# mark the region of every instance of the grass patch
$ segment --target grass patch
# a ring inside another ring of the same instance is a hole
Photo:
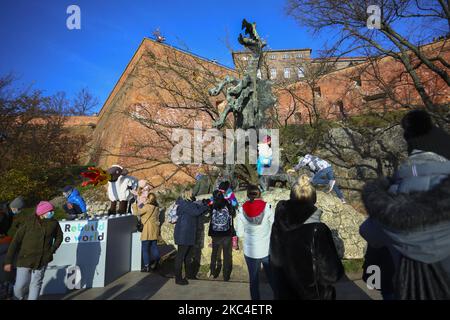
[[[344,267],[345,273],[362,273],[363,269],[362,269],[364,261],[363,259],[356,259],[346,260],[346,259],[341,261]]]

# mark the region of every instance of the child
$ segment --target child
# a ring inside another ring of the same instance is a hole
[[[230,205],[232,206],[233,210],[237,211],[239,204],[235,195],[231,187],[231,185],[229,181],[224,181],[219,184],[218,190],[222,193],[223,193],[225,200],[227,200]],[[235,230],[233,230],[233,236],[232,241],[233,245],[233,249],[238,250],[239,250],[238,242],[238,238],[236,237]],[[208,206],[212,206],[214,202],[214,197],[211,197]],[[207,246],[212,247],[211,243]]]
[[[233,226],[233,218],[235,214],[235,211],[229,202],[224,198],[224,194],[219,190],[215,190],[213,194],[214,202],[212,206],[211,221],[209,227],[208,235],[212,238],[212,250],[210,268],[210,275],[214,276],[214,278],[217,278],[221,270],[221,262],[220,264],[221,252],[223,251],[224,266],[223,271],[223,277],[224,281],[229,281],[232,269],[232,248]]]
[[[261,197],[261,190],[256,186],[250,185],[247,190],[247,196],[249,200],[245,202],[238,212],[237,219],[237,232],[239,236],[243,238],[243,247],[244,255],[249,273],[251,300],[260,300],[259,281],[259,274],[262,264],[270,284],[272,286],[269,262],[269,249],[272,224],[274,220],[274,214],[270,206]]]
[[[84,200],[81,196],[78,190],[70,186],[66,186],[63,190],[63,195],[67,198],[67,203],[62,207],[68,215],[69,220],[73,220],[80,215],[85,216],[87,211],[86,205]]]
[[[259,178],[259,184],[262,191],[266,191],[269,186],[269,182],[268,177],[264,175],[265,168],[270,168],[272,161],[271,136],[265,136],[262,143],[258,143],[258,152],[257,167],[257,171]]]
[[[62,243],[63,239],[63,233],[57,220],[53,218],[54,214],[54,206],[49,202],[45,201],[41,201],[36,208],[35,216],[26,221],[19,229],[15,235],[9,247],[5,261],[4,272],[11,272],[13,262],[17,258],[16,262],[17,270],[16,280],[14,288],[14,293],[15,299],[23,300],[28,289],[28,300],[37,300],[41,291],[42,283],[47,265],[53,260],[53,255]]]

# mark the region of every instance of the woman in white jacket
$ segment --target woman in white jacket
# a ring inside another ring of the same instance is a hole
[[[245,259],[248,267],[250,286],[250,292],[252,300],[260,300],[259,283],[259,271],[262,264],[270,284],[272,280],[269,261],[269,250],[272,225],[274,220],[274,214],[270,205],[261,199],[261,193],[258,187],[250,185],[247,190],[248,199],[239,210],[237,221],[237,236],[243,239],[243,246]]]

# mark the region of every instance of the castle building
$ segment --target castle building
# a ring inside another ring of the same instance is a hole
[[[211,128],[226,104],[224,94],[212,98],[207,92],[227,75],[238,77],[245,68],[250,52],[232,52],[235,70],[216,62],[152,39],[144,38],[112,90],[97,116],[83,120],[79,118],[68,121],[68,126],[78,127],[89,133],[90,142],[85,151],[84,162],[98,165],[104,168],[117,164],[128,167],[133,174],[140,178],[146,178],[156,187],[174,183],[182,183],[193,180],[197,166],[181,167],[174,164],[169,156],[175,144],[171,139],[171,134],[175,128],[185,128],[193,132],[195,121],[201,121],[204,128]],[[265,52],[261,77],[273,79],[274,91],[278,98],[276,109],[280,123],[309,123],[313,107],[320,112],[321,117],[328,119],[337,119],[370,111],[401,108],[402,104],[420,105],[421,102],[410,77],[406,75],[402,64],[390,57],[380,57],[376,59],[367,59],[363,57],[344,57],[312,58],[312,49],[296,49],[292,50],[269,50]],[[418,66],[417,71],[435,104],[449,104],[450,92],[445,82],[424,66]],[[430,56],[441,55],[446,61],[450,61],[450,46],[446,40],[439,40],[421,48],[422,52]],[[310,70],[320,70],[311,82]]]

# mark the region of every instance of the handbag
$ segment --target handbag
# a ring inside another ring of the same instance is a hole
[[[144,227],[143,223],[142,223],[140,218],[138,218],[138,222],[137,223],[136,228],[138,232],[142,232],[143,231],[143,227]]]

